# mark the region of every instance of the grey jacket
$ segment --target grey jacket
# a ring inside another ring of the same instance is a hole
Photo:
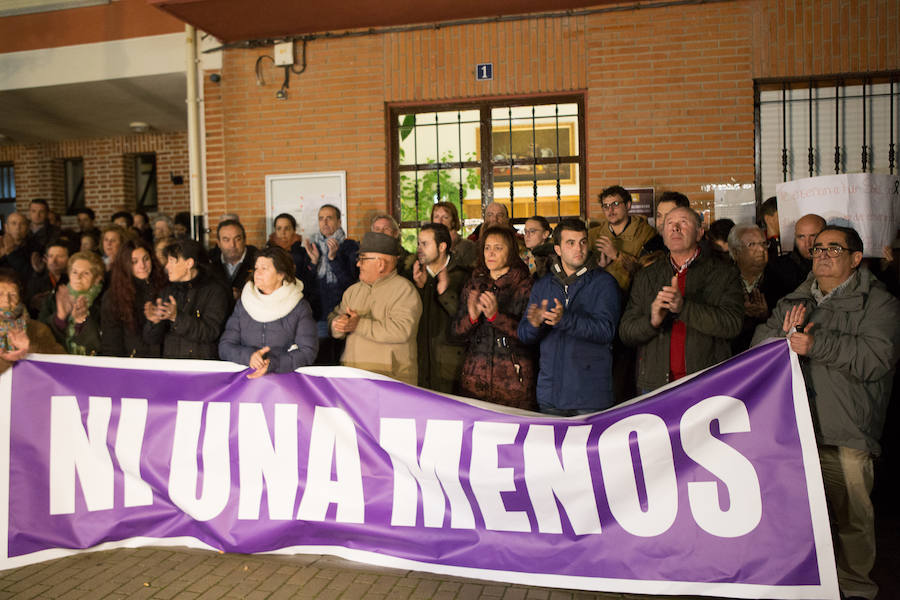
[[[806,306],[806,323],[812,323],[813,344],[808,355],[800,360],[811,404],[819,442],[825,445],[845,446],[878,454],[880,450],[879,440],[884,425],[894,371],[900,352],[900,303],[866,268],[860,268],[847,287],[818,306],[810,291],[815,276],[811,273],[802,284],[778,303],[767,322],[757,327],[753,340],[753,345],[769,337],[784,337],[783,325],[785,314],[793,306],[799,304]]]
[[[677,318],[686,324],[685,357],[686,373],[693,373],[731,357],[730,341],[741,331],[744,310],[743,291],[737,268],[702,252],[688,267],[683,307]],[[638,272],[634,279],[628,302],[619,326],[620,339],[627,345],[638,348],[637,384],[639,390],[652,390],[668,383],[671,333],[675,315],[669,314],[658,329],[650,324],[651,304],[662,287],[671,284],[674,272],[667,255]]]

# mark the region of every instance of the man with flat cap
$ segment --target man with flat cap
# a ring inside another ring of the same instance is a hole
[[[360,244],[357,264],[359,268],[359,281],[346,290],[339,305],[327,316],[332,336],[339,339],[346,337],[346,346],[340,364],[383,374],[413,385],[417,384],[417,330],[423,307],[415,287],[411,282],[397,274],[397,265],[400,254],[399,240],[383,233],[367,232]]]

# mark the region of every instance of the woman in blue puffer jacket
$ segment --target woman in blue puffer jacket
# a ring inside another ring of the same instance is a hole
[[[280,247],[274,246],[261,250],[256,258],[251,282],[247,282],[219,341],[219,354],[222,359],[250,366],[254,371],[247,377],[254,378],[269,373],[288,373],[300,367],[312,364],[317,354],[318,344],[316,325],[309,303],[304,299],[302,282],[296,278],[294,264],[289,254]]]

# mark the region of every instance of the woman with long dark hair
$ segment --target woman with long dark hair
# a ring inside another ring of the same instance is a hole
[[[462,373],[461,387],[463,394],[483,400],[517,408],[536,410],[536,369],[531,349],[517,338],[518,325],[527,307],[533,281],[527,267],[519,256],[515,234],[511,228],[494,226],[486,229],[480,239],[479,263],[460,295],[460,307],[452,326],[454,335],[467,343]]]
[[[152,302],[167,283],[165,272],[158,262],[150,244],[142,239],[131,239],[123,243],[111,266],[109,287],[103,296],[101,312],[101,354],[109,356],[138,357],[161,357],[161,344],[144,342],[142,334],[146,320],[144,307],[147,302]]]

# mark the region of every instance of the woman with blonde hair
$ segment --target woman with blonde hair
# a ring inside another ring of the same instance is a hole
[[[101,305],[98,299],[101,294],[105,269],[101,258],[92,252],[77,252],[69,258],[68,265],[69,284],[57,288],[55,299],[55,311],[51,314],[47,314],[47,304],[41,320],[48,324],[54,335],[70,354],[95,355],[100,351]]]

